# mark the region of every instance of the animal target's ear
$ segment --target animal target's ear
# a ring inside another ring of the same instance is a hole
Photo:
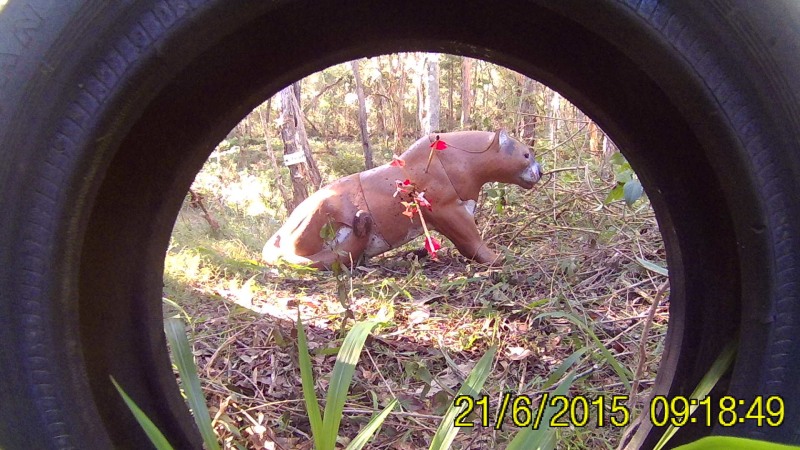
[[[513,140],[509,137],[507,132],[503,129],[496,131],[495,138],[496,142],[497,141],[499,149],[508,154],[512,153],[514,149]]]

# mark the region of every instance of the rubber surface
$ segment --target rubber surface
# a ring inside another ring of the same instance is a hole
[[[0,448],[145,448],[149,445],[108,380],[112,374],[179,448],[200,448],[198,437],[178,392],[169,366],[161,323],[162,264],[173,222],[190,182],[216,143],[253,107],[292,81],[337,62],[395,51],[418,50],[458,53],[502,64],[545,82],[593,117],[625,151],[652,200],[667,248],[671,280],[671,316],[666,348],[655,392],[688,395],[721,348],[738,336],[738,357],[733,371],[715,391],[746,399],[759,395],[782,395],[786,403],[786,422],[779,428],[758,427],[751,421],[731,428],[686,426],[674,438],[675,445],[710,432],[800,444],[800,194],[800,28],[800,6],[791,0],[628,1],[472,2],[468,9],[456,1],[249,2],[212,0],[77,1],[11,0],[0,13],[0,381]],[[644,423],[629,445],[649,449],[660,432]]]

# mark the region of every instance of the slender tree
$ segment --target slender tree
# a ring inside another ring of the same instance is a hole
[[[309,195],[309,183],[311,187],[311,193],[321,185],[321,177],[309,147],[301,112],[294,93],[294,89],[291,85],[280,91],[281,105],[281,137],[284,144],[284,158],[290,158],[289,155],[300,152],[304,153],[303,162],[289,165],[292,182],[293,194],[293,201],[291,207],[287,206],[287,210],[291,211]]]
[[[429,54],[425,59],[424,65],[426,69],[423,73],[425,74],[425,114],[422,126],[422,135],[427,135],[440,130],[441,100],[440,96],[439,81],[440,70],[439,61],[439,54]]]
[[[400,78],[397,83],[390,83],[390,91],[393,103],[393,110],[395,134],[394,145],[394,153],[398,155],[404,150],[403,140],[404,126],[404,95],[407,76],[405,68],[404,59],[402,55],[397,55],[396,59],[392,60],[393,71],[400,74]]]
[[[556,145],[556,140],[558,136],[558,131],[560,126],[561,108],[561,97],[559,93],[553,90],[550,105],[550,111],[549,116],[551,116],[549,130],[549,140],[551,146]]]
[[[377,131],[380,135],[383,143],[388,146],[389,141],[388,136],[386,118],[386,107],[388,98],[385,83],[385,76],[383,72],[383,67],[382,63],[383,57],[378,57],[373,60],[375,65],[377,68],[374,87],[372,94],[377,103],[376,114],[376,121]]]
[[[447,67],[447,113],[445,123],[445,127],[448,129],[453,129],[454,125],[454,56],[449,56],[444,60],[448,62]]]
[[[425,134],[425,88],[426,80],[425,57],[424,53],[415,53],[410,55],[415,66],[415,74],[413,81],[416,93],[416,101],[417,131],[421,134]]]
[[[265,105],[262,105],[256,108],[261,126],[265,145],[265,149],[269,157],[275,176],[277,186],[288,212],[291,212],[290,206],[293,210],[293,200],[283,183],[280,166],[278,165],[276,157],[271,145],[268,132],[269,128],[268,126],[270,117],[271,110],[272,98],[270,98]],[[266,117],[264,114],[264,109],[266,109]]]
[[[589,145],[589,149],[590,153],[594,156],[601,156],[603,153],[603,151],[606,147],[604,138],[605,136],[597,125],[593,122],[589,122],[588,127]]]
[[[535,100],[537,84],[534,80],[520,75],[522,83],[522,88],[519,107],[519,120],[518,124],[519,128],[518,133],[519,137],[530,146],[534,146],[536,138],[536,127],[539,119],[537,112]]]
[[[471,118],[472,96],[471,86],[472,84],[472,58],[464,57],[462,61],[462,76],[461,99],[461,112],[460,125],[462,129],[469,129],[471,126]]]
[[[373,161],[372,150],[370,145],[369,138],[365,100],[363,87],[359,71],[359,64],[358,60],[353,60],[351,63],[351,67],[354,75],[356,92],[358,99],[358,113],[361,138],[364,154],[366,170],[374,167]]]

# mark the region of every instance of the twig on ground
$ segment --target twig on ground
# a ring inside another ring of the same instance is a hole
[[[631,384],[630,398],[634,398],[634,396],[638,395],[638,389],[646,360],[646,346],[651,325],[659,304],[669,284],[669,280],[666,280],[659,286],[655,295],[653,298],[651,306],[648,312],[647,318],[644,323],[639,345],[639,360],[632,385]]]
[[[195,206],[201,209],[203,216],[211,228],[212,232],[215,234],[219,233],[220,228],[219,224],[211,215],[206,208],[202,200],[202,196],[196,193],[193,189],[189,190],[191,198],[190,203]]]

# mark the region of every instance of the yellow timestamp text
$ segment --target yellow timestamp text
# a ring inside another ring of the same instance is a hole
[[[663,396],[654,396],[650,403],[650,419],[654,425],[659,426],[673,425],[677,428],[691,424],[699,424],[710,427],[717,425],[724,427],[730,427],[748,422],[760,427],[764,426],[775,427],[779,426],[783,423],[785,415],[785,401],[779,396],[757,396],[747,400],[729,396],[714,397],[710,396],[699,399],[677,396],[670,398]],[[701,414],[693,414],[698,407],[705,407]]]
[[[468,395],[457,396],[454,400],[454,406],[462,409],[454,420],[454,427],[491,427],[500,431],[505,423],[509,422],[518,427],[529,427],[537,429],[543,426],[556,427],[583,427],[591,424],[600,427],[606,426],[623,427],[628,425],[631,417],[630,410],[624,403],[629,399],[624,395],[615,395],[608,398],[601,396],[592,399],[585,396],[570,397],[545,393],[538,398],[525,395],[517,395],[506,391],[498,400],[498,408],[490,408],[490,397],[485,395],[476,398]],[[477,425],[475,419],[469,419],[477,413]]]

